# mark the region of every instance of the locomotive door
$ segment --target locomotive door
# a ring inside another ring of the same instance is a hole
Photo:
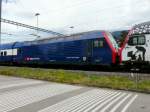
[[[92,59],[93,51],[93,47],[92,40],[87,40],[87,59],[88,63],[91,63]]]
[[[17,51],[18,50],[14,48],[17,43],[16,41],[12,46],[12,52],[11,50],[12,54],[11,60],[12,59],[11,61],[14,62],[16,61]]]
[[[145,37],[146,38],[145,41],[146,39],[145,48],[146,49],[145,56],[145,60],[149,62],[150,62],[150,51],[149,53],[150,49],[150,34],[146,34]]]

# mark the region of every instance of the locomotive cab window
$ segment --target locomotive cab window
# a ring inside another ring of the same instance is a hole
[[[99,48],[100,48],[104,46],[104,41],[102,40],[94,40],[94,47]]]
[[[20,47],[17,51],[18,54],[21,54],[22,52],[21,48]]]
[[[137,45],[144,45],[146,40],[145,41],[145,36],[141,35],[140,36],[136,36],[130,37],[128,44],[132,46]]]

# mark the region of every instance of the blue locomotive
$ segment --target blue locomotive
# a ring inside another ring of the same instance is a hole
[[[119,58],[118,55],[118,46],[115,40],[111,34],[112,33],[110,33],[106,31],[90,31],[88,32],[80,33],[69,36],[64,36],[52,38],[48,38],[39,40],[20,42],[18,42],[7,44],[2,44],[0,47],[0,63],[8,63],[27,64],[62,64],[83,65],[108,65],[115,64],[117,63]]]

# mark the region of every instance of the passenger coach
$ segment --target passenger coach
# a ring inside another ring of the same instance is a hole
[[[51,38],[44,39],[32,41],[21,42],[17,42],[9,44],[5,44],[1,45],[0,50],[1,54],[0,59],[0,63],[7,63],[28,64],[58,64],[89,65],[109,65],[118,63],[118,58],[119,60],[118,53],[118,46],[112,35],[109,32],[105,31],[89,31],[91,32],[86,32],[72,35],[70,36],[66,36]]]
[[[141,66],[144,64],[150,64],[150,22],[146,22],[144,23],[139,24],[135,26],[134,26],[126,38],[126,39],[123,46],[122,47],[120,53],[122,56],[120,57],[122,57],[121,61],[126,64],[137,64]]]

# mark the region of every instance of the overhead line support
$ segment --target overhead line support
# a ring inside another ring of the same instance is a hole
[[[36,27],[29,25],[17,22],[14,21],[1,18],[1,22],[2,22],[14,25],[23,27],[31,29],[40,31],[48,33],[59,36],[65,36],[63,34],[59,33],[49,30],[37,27]]]

